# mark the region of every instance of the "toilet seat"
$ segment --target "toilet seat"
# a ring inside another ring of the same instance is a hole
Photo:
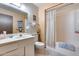
[[[40,42],[35,42],[36,49],[37,48],[44,48],[44,43]]]

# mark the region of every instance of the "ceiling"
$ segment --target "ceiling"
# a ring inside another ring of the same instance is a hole
[[[38,7],[41,7],[47,5],[48,4],[52,4],[50,3],[32,3]]]

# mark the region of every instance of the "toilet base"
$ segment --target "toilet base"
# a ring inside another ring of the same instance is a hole
[[[44,43],[40,42],[35,42],[35,48],[40,49],[44,48],[45,44],[44,46]]]

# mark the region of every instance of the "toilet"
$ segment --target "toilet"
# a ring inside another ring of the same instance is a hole
[[[40,42],[35,42],[35,46],[37,49],[41,49],[44,48],[44,43]]]
[[[45,47],[43,46],[45,46],[43,42],[38,42],[38,35],[36,34],[32,35],[35,36],[35,48],[37,49],[41,49]]]

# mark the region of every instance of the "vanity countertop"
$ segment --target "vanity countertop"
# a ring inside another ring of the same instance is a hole
[[[4,39],[0,39],[0,44],[4,44],[17,41],[23,40],[31,38],[34,38],[34,36],[30,35],[26,34],[28,35],[19,36],[14,38],[9,38],[9,37]]]

